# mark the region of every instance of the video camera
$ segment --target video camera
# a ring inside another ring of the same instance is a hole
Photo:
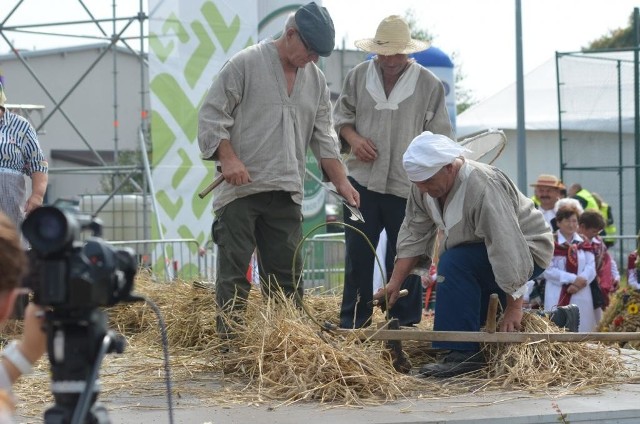
[[[34,292],[34,302],[43,306],[50,306],[59,309],[87,309],[103,306],[112,306],[120,302],[129,300],[137,267],[135,256],[130,248],[116,250],[100,238],[102,226],[98,219],[85,215],[75,214],[50,206],[45,206],[35,210],[27,216],[22,226],[23,234],[33,248],[29,251],[31,271],[22,284]],[[91,230],[93,235],[82,242],[79,238],[81,230]]]
[[[36,209],[29,214],[22,225],[23,234],[32,247],[29,253],[31,272],[22,284],[32,290],[35,303],[47,307],[43,328],[47,334],[47,348],[51,370],[51,388],[56,404],[44,413],[45,423],[109,423],[106,408],[95,402],[98,396],[99,388],[97,381],[101,361],[107,353],[124,351],[125,342],[123,337],[108,329],[106,313],[101,308],[124,302],[144,300],[131,294],[137,267],[132,249],[115,249],[101,238],[102,226],[100,221],[90,216],[70,212],[51,206],[45,206]],[[83,241],[78,238],[82,230],[91,230],[92,235]]]

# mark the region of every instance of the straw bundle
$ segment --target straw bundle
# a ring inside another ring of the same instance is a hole
[[[236,351],[224,357],[221,362],[225,369],[246,377],[253,381],[259,393],[266,398],[283,400],[287,403],[312,399],[324,402],[339,402],[347,405],[367,403],[368,399],[377,403],[402,397],[408,388],[407,383],[411,383],[410,379],[395,372],[381,343],[362,343],[353,336],[344,338],[323,332],[290,303],[269,301],[261,307],[259,316],[249,309],[248,313],[250,317],[238,331],[238,339],[233,341]]]
[[[577,390],[610,383],[618,379],[630,376],[621,357],[601,344],[548,342],[547,341],[516,344],[486,344],[489,365],[487,373],[493,384],[503,387],[517,388],[530,391],[539,391],[554,387],[571,388]],[[562,331],[547,319],[532,313],[526,313],[522,321],[523,331],[537,333],[556,333]]]

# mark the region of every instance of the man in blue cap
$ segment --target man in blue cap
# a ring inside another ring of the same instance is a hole
[[[302,237],[302,204],[307,148],[311,148],[323,171],[339,192],[351,205],[359,206],[359,196],[348,180],[340,155],[338,139],[332,125],[330,95],[324,74],[315,64],[320,56],[329,56],[334,48],[335,32],[332,20],[326,9],[312,2],[301,7],[287,18],[283,32],[276,40],[269,40],[246,48],[232,57],[223,67],[214,80],[199,113],[198,141],[204,159],[219,162],[225,182],[216,189],[213,205],[215,217],[212,229],[213,239],[218,247],[216,298],[218,308],[217,331],[223,337],[233,334],[233,322],[241,320],[250,288],[245,273],[253,251],[257,249],[262,292],[271,295],[281,290],[288,297],[302,296],[302,285],[293,280],[292,265],[295,250]],[[302,267],[301,256],[297,256],[296,273],[299,277]]]

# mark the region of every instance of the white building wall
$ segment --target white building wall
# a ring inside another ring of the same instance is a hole
[[[118,150],[137,150],[139,145],[138,134],[141,112],[140,64],[137,56],[118,48],[116,69],[117,87],[114,91],[114,54],[111,50],[105,55],[62,104],[61,109],[70,119],[71,123],[57,110],[45,124],[39,140],[46,157],[51,160],[51,149],[88,150],[79,133],[84,137],[94,150],[111,150],[115,149],[114,114],[114,105],[117,101],[118,126],[117,130]],[[104,47],[86,47],[30,52],[23,52],[27,64],[46,88],[41,87],[18,59],[13,55],[0,55],[0,69],[4,79],[9,104],[39,104],[45,106],[43,117],[47,117],[54,109],[55,105],[46,92],[59,102],[80,79],[95,60],[102,54]],[[62,176],[53,173],[50,177],[49,200],[53,201],[56,197],[99,192],[95,177]],[[51,161],[51,168],[70,165]],[[42,122],[35,113],[33,122],[36,127]]]

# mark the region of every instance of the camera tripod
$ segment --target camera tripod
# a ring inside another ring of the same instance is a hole
[[[105,354],[113,352],[123,353],[125,342],[123,337],[108,329],[106,313],[98,308],[89,309],[48,311],[45,323],[47,334],[47,346],[52,375],[51,389],[56,404],[45,411],[44,420],[45,424],[82,424],[86,423],[97,424],[110,423],[106,408],[96,401],[100,390],[98,376],[100,367]]]

